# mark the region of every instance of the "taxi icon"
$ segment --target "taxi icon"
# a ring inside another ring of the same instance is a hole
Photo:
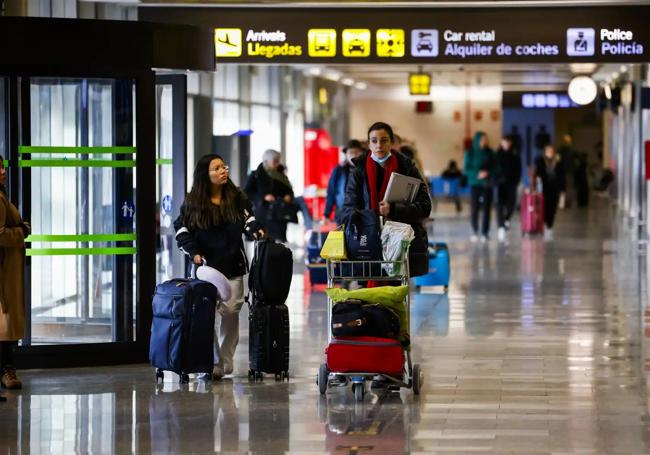
[[[354,39],[349,42],[348,47],[348,53],[359,53],[363,54],[365,51],[365,44],[362,40],[358,39]]]

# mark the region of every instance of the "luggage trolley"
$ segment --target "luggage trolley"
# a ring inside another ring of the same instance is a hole
[[[419,364],[413,364],[409,347],[403,348],[404,364],[401,378],[396,376],[376,371],[362,371],[346,372],[330,371],[326,362],[320,365],[317,381],[320,393],[325,394],[329,386],[346,386],[348,382],[351,382],[356,401],[363,401],[365,394],[366,382],[376,377],[380,377],[388,382],[390,386],[401,388],[412,388],[415,395],[419,395],[424,379],[424,375]],[[408,258],[408,249],[406,249],[403,256],[403,260],[393,261],[375,260],[371,261],[327,260],[326,264],[327,270],[328,287],[348,282],[357,281],[393,282],[398,281],[403,285],[409,285],[410,280]],[[328,297],[328,346],[332,340],[332,334],[331,330],[333,301]],[[410,293],[407,293],[404,303],[410,324]],[[400,271],[397,273],[385,273],[386,269]]]

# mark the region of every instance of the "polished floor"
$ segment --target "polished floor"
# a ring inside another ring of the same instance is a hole
[[[390,454],[414,453],[613,454],[650,454],[650,404],[646,378],[650,369],[650,321],[647,256],[639,255],[633,232],[615,210],[602,205],[598,210],[565,211],[559,214],[554,242],[545,243],[539,238],[521,239],[514,225],[509,244],[470,244],[467,218],[439,217],[434,226],[435,239],[449,242],[452,258],[452,282],[448,295],[433,287],[413,295],[412,334],[414,360],[422,364],[426,375],[423,392],[417,398],[409,389],[396,393],[370,389],[363,403],[356,403],[349,388],[334,388],[321,398],[314,381],[327,339],[326,302],[321,289],[310,290],[298,264],[289,304],[291,315],[291,381],[279,384],[269,377],[261,384],[247,380],[247,312],[241,314],[242,337],[234,377],[215,383],[195,381],[181,387],[170,374],[162,387],[156,387],[149,365],[23,372],[24,390],[6,393],[9,402],[0,404],[0,453],[16,454],[39,453],[123,453]]]

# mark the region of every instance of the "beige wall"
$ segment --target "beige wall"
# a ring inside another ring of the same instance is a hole
[[[430,98],[414,97],[400,91],[382,90],[353,91],[350,113],[350,133],[353,138],[365,139],[368,127],[376,121],[383,121],[390,124],[396,133],[414,143],[424,167],[425,175],[439,175],[446,166],[450,159],[455,159],[462,168],[466,123],[466,104],[465,91],[453,86],[450,90],[441,89],[433,90]],[[477,97],[473,97],[470,106],[471,117],[470,134],[483,129],[488,135],[492,146],[497,147],[501,130],[501,91],[494,90],[489,93],[483,93]],[[415,114],[415,100],[433,100],[434,110],[432,114]],[[473,114],[478,110],[482,111],[482,120],[476,121]],[[499,112],[498,120],[492,120],[490,114],[493,109]],[[454,111],[458,111],[462,114],[460,121],[454,121]]]

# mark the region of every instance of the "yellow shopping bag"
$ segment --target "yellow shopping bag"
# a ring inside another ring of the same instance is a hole
[[[344,232],[341,226],[335,230],[330,231],[324,243],[320,253],[320,256],[325,259],[346,259],[347,257],[345,247],[345,241]]]

